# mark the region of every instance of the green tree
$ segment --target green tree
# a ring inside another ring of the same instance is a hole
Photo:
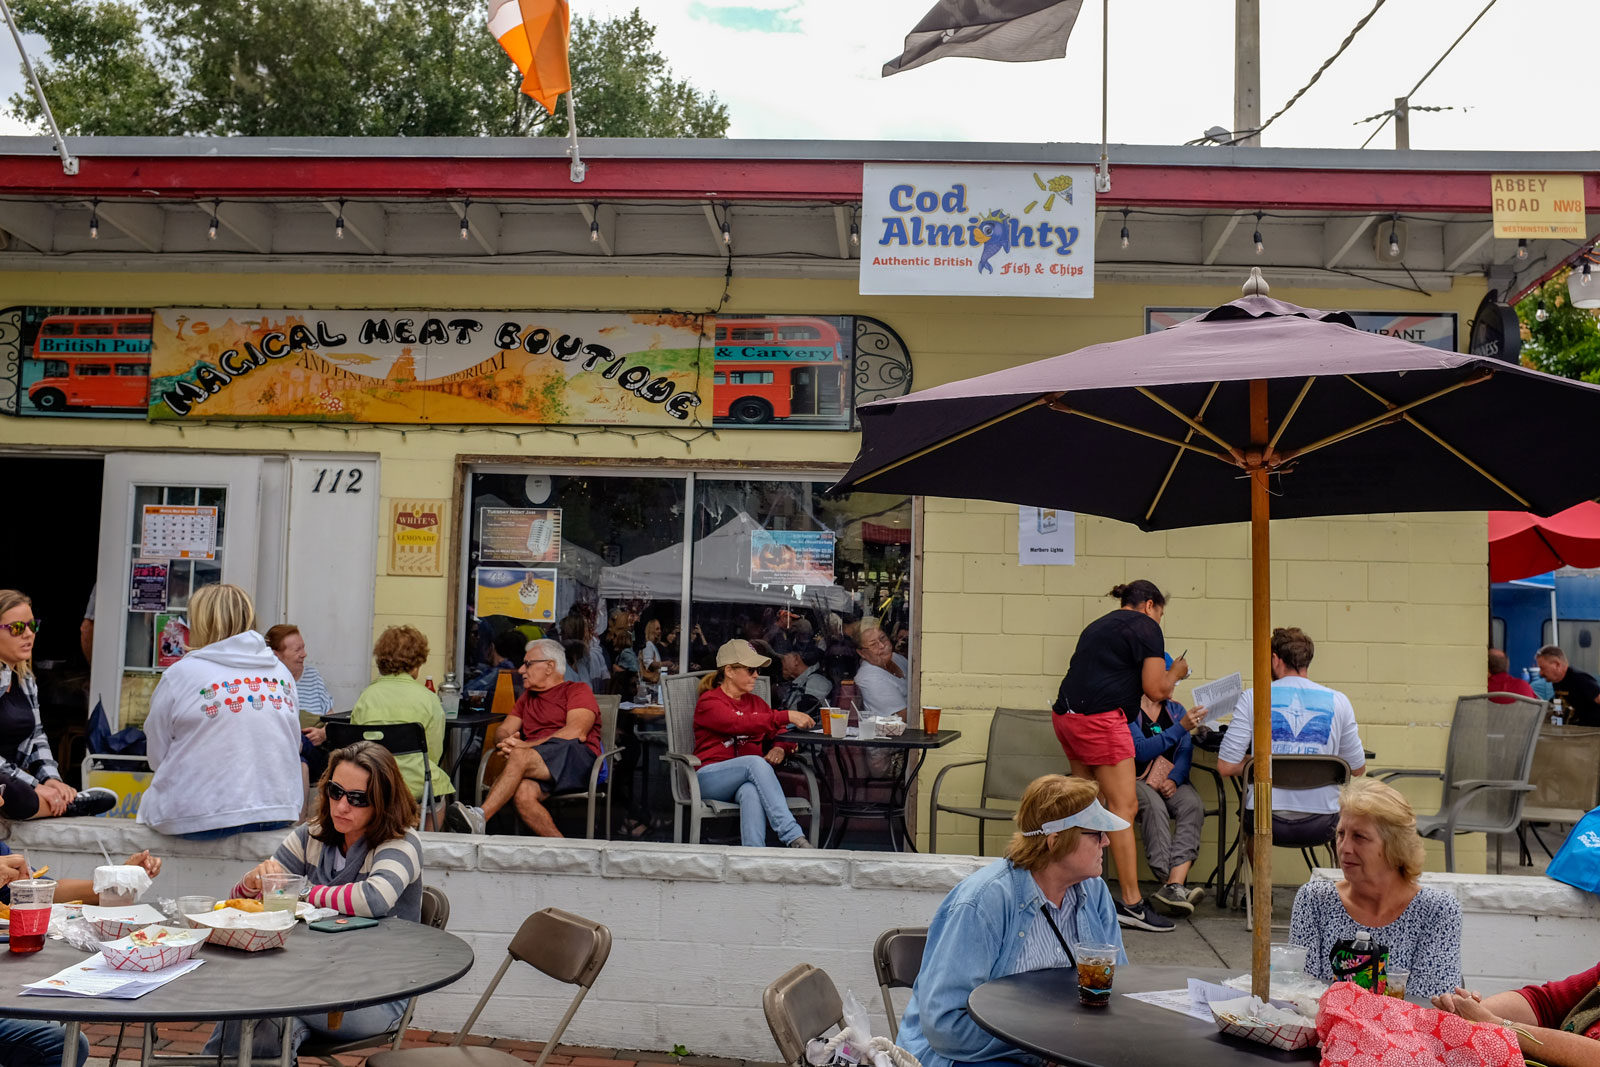
[[[1524,340],[1522,359],[1524,363],[1543,371],[1592,383],[1600,383],[1600,321],[1593,310],[1575,307],[1570,301],[1567,280],[1569,271],[1563,270],[1521,301],[1516,307]],[[1539,318],[1538,311],[1542,305],[1546,316],[1542,322]],[[1592,283],[1600,292],[1600,278]]]
[[[41,82],[63,131],[79,135],[403,136],[566,135],[565,115],[550,116],[516,89],[521,77],[487,31],[482,0],[45,0],[13,0],[12,7],[23,30],[45,36],[51,57],[38,65]],[[727,107],[674,74],[655,48],[654,29],[637,11],[615,19],[574,18],[570,52],[580,135],[588,137],[718,137],[727,134]],[[30,93],[18,93],[9,100],[10,115],[40,126],[43,118]]]

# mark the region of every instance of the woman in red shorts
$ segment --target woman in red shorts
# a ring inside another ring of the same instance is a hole
[[[1140,712],[1141,695],[1160,702],[1171,698],[1175,684],[1190,673],[1182,657],[1168,665],[1160,623],[1166,598],[1152,582],[1139,580],[1113,588],[1108,595],[1119,598],[1120,608],[1091,623],[1082,631],[1054,705],[1054,728],[1076,776],[1097,780],[1106,807],[1131,825],[1138,811],[1133,745],[1127,722]],[[1117,915],[1120,926],[1156,932],[1172,931],[1174,923],[1154,911],[1144,900],[1138,885],[1136,845],[1132,828],[1109,833],[1120,886]]]

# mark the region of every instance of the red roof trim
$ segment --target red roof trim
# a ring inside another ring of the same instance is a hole
[[[414,159],[84,157],[78,177],[65,178],[55,156],[12,156],[0,168],[0,195],[84,197],[243,198],[431,198],[471,196],[480,199],[816,201],[847,203],[861,200],[863,163],[855,160],[590,160],[587,181],[571,183],[565,159],[434,158]],[[1098,198],[1101,206],[1143,205],[1214,209],[1488,213],[1492,206],[1488,172],[1369,171],[1113,164],[1113,191]],[[1591,211],[1600,211],[1600,174],[1585,174],[1586,200]]]

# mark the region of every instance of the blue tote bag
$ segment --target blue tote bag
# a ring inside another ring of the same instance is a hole
[[[1592,893],[1600,893],[1600,807],[1587,813],[1576,825],[1546,870],[1549,877]]]

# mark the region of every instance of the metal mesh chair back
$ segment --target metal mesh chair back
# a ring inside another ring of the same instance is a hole
[[[603,925],[557,908],[547,908],[528,916],[507,948],[511,956],[534,967],[557,981],[587,988],[591,986],[608,958],[612,940],[610,930]]]
[[[663,686],[667,751],[673,753],[692,754],[694,746],[693,731],[693,718],[700,680],[713,671],[702,671],[669,676]],[[668,767],[674,804],[683,805],[690,803],[690,793],[684,777],[688,772],[681,766],[669,763]]]
[[[784,1063],[793,1065],[802,1063],[806,1043],[842,1023],[842,1000],[832,980],[825,972],[809,964],[803,963],[791,969],[764,989],[762,1001],[765,1016]]]
[[[1451,728],[1444,774],[1445,793],[1440,812],[1447,811],[1455,799],[1455,783],[1472,780],[1502,780],[1528,782],[1546,706],[1541,701],[1515,696],[1504,704],[1508,694],[1500,693],[1458,697]],[[1510,832],[1517,827],[1526,794],[1484,789],[1466,803],[1456,820],[1457,831]]]
[[[1541,728],[1532,766],[1530,782],[1536,787],[1527,800],[1527,808],[1556,809],[1587,812],[1600,805],[1600,728],[1543,724]]]
[[[1070,765],[1054,732],[1051,710],[997,708],[991,721],[980,804],[987,806],[990,800],[1019,802],[1028,785],[1044,774],[1071,774]]]

